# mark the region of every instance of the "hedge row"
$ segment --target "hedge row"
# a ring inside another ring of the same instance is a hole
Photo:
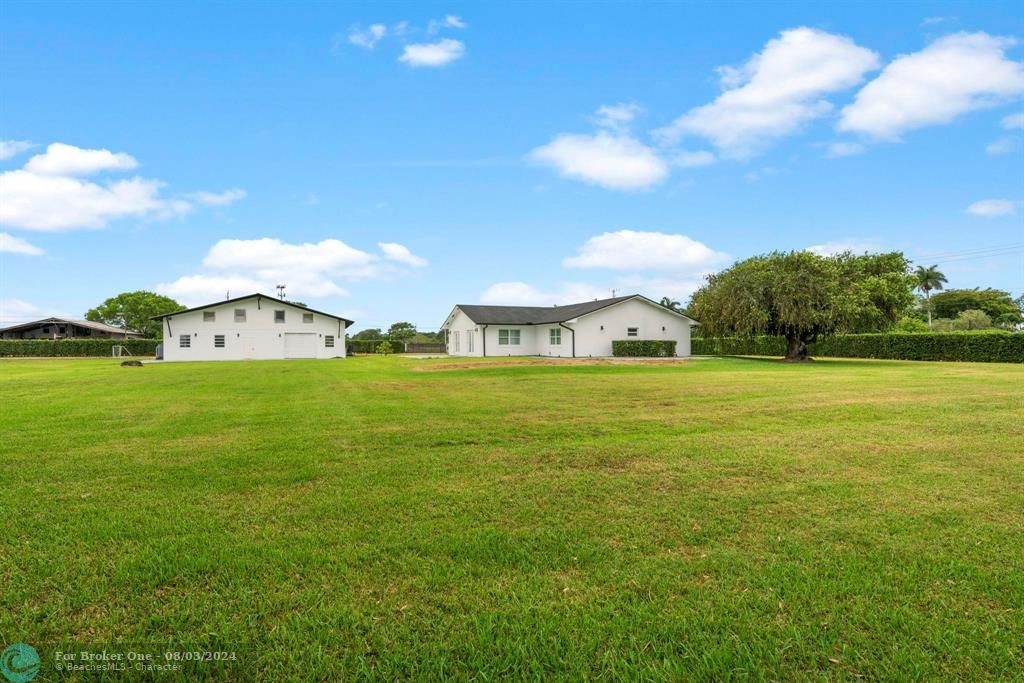
[[[808,346],[811,356],[937,361],[1007,362],[1024,363],[1024,334],[916,333],[888,333],[884,334],[861,334],[830,337]],[[785,356],[786,344],[782,337],[760,337],[694,338],[691,342],[693,355],[748,355]]]
[[[612,356],[631,357],[674,357],[676,353],[676,340],[612,340]]]
[[[150,339],[129,339],[125,340],[103,339],[71,339],[53,340],[39,339],[37,340],[0,340],[0,357],[79,357],[84,356],[111,357],[114,344],[123,346],[134,356],[153,356],[160,340]]]
[[[362,354],[372,354],[377,353],[377,348],[382,342],[388,340],[348,340],[346,349],[351,353]],[[389,341],[393,353],[402,353],[404,350],[404,343],[396,341]]]

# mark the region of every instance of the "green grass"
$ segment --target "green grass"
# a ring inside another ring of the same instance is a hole
[[[657,365],[483,363],[360,357],[340,361],[158,364],[126,369],[109,360],[0,361],[0,514],[0,640],[31,642],[44,656],[43,676],[55,676],[48,660],[58,646],[232,649],[240,660],[229,668],[193,667],[184,678],[299,680],[478,678],[575,679],[1020,679],[1024,659],[1024,366],[835,360],[800,365],[732,358]]]

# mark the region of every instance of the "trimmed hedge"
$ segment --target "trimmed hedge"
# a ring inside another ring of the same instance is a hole
[[[0,357],[111,357],[114,344],[124,346],[133,356],[153,356],[157,345],[162,341],[154,339],[129,339],[125,340],[103,339],[65,339],[57,340],[38,339],[34,340],[0,340]]]
[[[833,336],[809,345],[810,356],[935,361],[1006,362],[1024,363],[1024,334],[960,333],[884,333]],[[782,337],[757,337],[695,338],[691,339],[693,355],[742,355],[785,356],[786,344]]]
[[[613,356],[628,357],[674,357],[676,353],[676,340],[613,340],[612,345]]]
[[[347,352],[352,353],[373,354],[377,353],[377,346],[389,340],[347,340],[346,344]],[[390,341],[392,353],[400,353],[404,352],[404,345],[402,342]]]

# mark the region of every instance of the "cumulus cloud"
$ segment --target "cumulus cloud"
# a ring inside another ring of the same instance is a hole
[[[457,15],[447,15],[443,18],[428,22],[427,30],[428,34],[434,34],[443,29],[451,28],[452,29],[465,29],[469,25]]]
[[[424,259],[413,254],[408,248],[401,244],[395,243],[379,242],[378,246],[386,259],[400,263],[415,268],[421,268],[427,266],[428,262]]]
[[[54,143],[49,145],[45,153],[33,156],[24,167],[25,171],[39,175],[62,176],[73,176],[90,175],[103,171],[124,171],[136,169],[139,164],[134,157],[124,153],[114,153],[106,149],[85,149],[62,143]]]
[[[1024,129],[1024,113],[1014,114],[1005,116],[1001,121],[1002,127],[1007,130]]]
[[[257,292],[272,292],[277,284],[286,284],[290,295],[304,297],[349,296],[349,291],[338,282],[385,277],[399,271],[395,267],[384,264],[380,256],[355,248],[338,239],[327,239],[314,243],[288,243],[276,238],[262,238],[249,240],[224,239],[215,243],[203,259],[201,272],[182,277],[172,282],[160,283],[156,288],[158,292],[174,297],[187,304],[198,304],[222,298],[227,290],[239,295]],[[400,244],[382,242],[381,249],[387,258],[388,252],[382,245],[400,248],[391,250],[392,255],[404,250],[407,258],[403,265],[412,265],[411,261],[419,259]]]
[[[465,53],[465,46],[461,41],[452,39],[444,39],[431,43],[415,43],[406,45],[399,60],[413,67],[441,67],[451,63],[463,57]]]
[[[0,322],[11,324],[28,321],[39,316],[41,310],[36,306],[26,301],[14,298],[2,298],[0,301]]]
[[[243,196],[244,192],[236,189],[220,194],[201,192],[178,197],[166,197],[161,193],[166,184],[158,180],[137,177],[121,180],[85,180],[81,176],[134,169],[139,164],[132,156],[103,149],[84,149],[61,143],[50,144],[46,152],[32,157],[23,168],[0,173],[0,224],[28,230],[56,231],[105,227],[110,221],[123,218],[165,218],[182,215],[192,211],[196,204],[214,204],[225,205]]]
[[[719,67],[718,72],[724,92],[711,103],[692,109],[655,134],[666,144],[675,144],[684,136],[691,135],[706,138],[719,149],[724,157],[745,158],[759,151],[773,140],[793,133],[806,123],[832,111],[832,105],[823,96],[853,87],[862,81],[865,74],[879,66],[878,54],[856,44],[849,38],[806,27],[785,30],[741,67]]]
[[[552,290],[543,290],[524,282],[514,281],[493,284],[480,295],[480,303],[492,305],[551,306],[560,304],[564,305],[604,298],[612,296],[609,290],[582,283],[564,283]]]
[[[1016,139],[1009,137],[1004,137],[996,140],[986,146],[985,150],[987,154],[995,156],[1009,154],[1016,148]]]
[[[613,105],[603,105],[599,107],[594,117],[594,123],[600,127],[620,131],[627,129],[632,121],[644,110],[641,106],[635,103],[622,103]]]
[[[33,147],[32,143],[28,141],[10,140],[0,140],[0,160],[4,160],[14,156]]]
[[[637,190],[653,186],[663,181],[668,173],[668,164],[650,148],[629,135],[616,135],[603,130],[593,135],[579,134],[561,134],[548,143],[531,151],[529,157],[532,161],[553,167],[562,176],[616,190]]]
[[[220,193],[216,193],[204,191],[189,193],[187,197],[199,204],[207,206],[226,206],[245,198],[247,194],[243,189],[233,188]]]
[[[828,145],[827,150],[827,156],[830,158],[838,158],[859,155],[865,151],[865,147],[861,143],[843,142],[833,142]]]
[[[350,44],[367,49],[372,49],[387,34],[387,28],[384,24],[376,23],[365,29],[359,26],[352,27],[347,35],[347,39]]]
[[[598,268],[621,270],[700,271],[720,264],[728,260],[728,255],[714,250],[704,244],[685,235],[627,230],[608,232],[589,238],[580,248],[577,255],[563,260],[563,266],[570,268]]]
[[[968,206],[965,211],[971,215],[982,217],[996,217],[1010,215],[1015,213],[1019,202],[1005,199],[988,199],[975,202]]]
[[[0,253],[9,253],[33,256],[44,254],[44,250],[26,241],[4,232],[0,232]]]
[[[847,252],[851,252],[856,254],[880,252],[882,248],[878,243],[870,240],[852,239],[845,239],[843,240],[831,241],[807,247],[806,251],[822,256],[830,256]]]
[[[879,139],[897,139],[905,132],[926,126],[947,123],[968,112],[1004,103],[1024,93],[1024,64],[1007,59],[1005,50],[1013,44],[1012,40],[978,32],[949,35],[937,40],[921,51],[897,57],[883,69],[880,75],[861,89],[852,103],[843,109],[838,128],[843,131],[860,133]]]

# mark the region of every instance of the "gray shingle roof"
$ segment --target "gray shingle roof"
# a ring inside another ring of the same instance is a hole
[[[63,324],[70,324],[85,328],[90,328],[95,330],[109,333],[142,335],[142,333],[132,330],[128,330],[97,322],[78,319],[52,317],[30,322],[23,323],[0,329],[0,332],[11,332],[26,328],[42,325]]]
[[[476,324],[506,324],[519,325],[552,324],[567,321],[638,296],[634,295],[625,296],[567,305],[546,307],[534,306],[457,305]]]

